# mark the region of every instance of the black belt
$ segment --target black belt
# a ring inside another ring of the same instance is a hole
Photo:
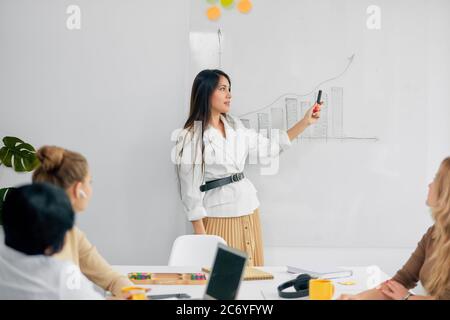
[[[200,191],[203,192],[219,187],[232,183],[237,182],[245,178],[244,174],[242,171],[241,173],[237,173],[225,178],[218,179],[206,182],[206,183],[200,186]]]

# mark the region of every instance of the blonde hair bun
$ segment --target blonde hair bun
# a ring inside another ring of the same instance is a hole
[[[44,171],[49,172],[56,170],[60,167],[64,158],[64,149],[59,147],[53,146],[43,146],[38,150],[36,154],[41,163],[41,167]]]

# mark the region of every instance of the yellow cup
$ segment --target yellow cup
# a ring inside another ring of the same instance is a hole
[[[127,292],[129,295],[129,300],[147,300],[146,292],[150,290],[149,289],[141,287],[135,286],[130,286],[128,287],[124,287],[121,289],[122,293],[126,294]]]
[[[309,294],[310,300],[331,300],[334,294],[334,286],[331,280],[323,279],[311,279],[309,282]]]

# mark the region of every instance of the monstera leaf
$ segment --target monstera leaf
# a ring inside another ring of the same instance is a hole
[[[4,137],[3,140],[4,146],[0,148],[0,169],[2,165],[12,168],[17,172],[28,172],[32,171],[39,165],[39,161],[36,156],[34,147],[27,143],[15,137]],[[9,188],[0,189],[0,225],[2,220],[1,217],[3,204],[8,192]]]
[[[39,161],[36,156],[34,147],[29,144],[24,142],[16,137],[3,137],[4,146],[0,150],[0,164],[13,168],[17,172],[28,172],[33,170],[39,165]]]

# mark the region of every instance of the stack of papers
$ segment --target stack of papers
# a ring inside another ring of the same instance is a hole
[[[337,269],[336,269],[312,270],[303,269],[298,267],[291,266],[287,266],[287,270],[289,273],[298,274],[307,274],[314,278],[329,279],[343,278],[350,277],[354,274],[351,270]]]

